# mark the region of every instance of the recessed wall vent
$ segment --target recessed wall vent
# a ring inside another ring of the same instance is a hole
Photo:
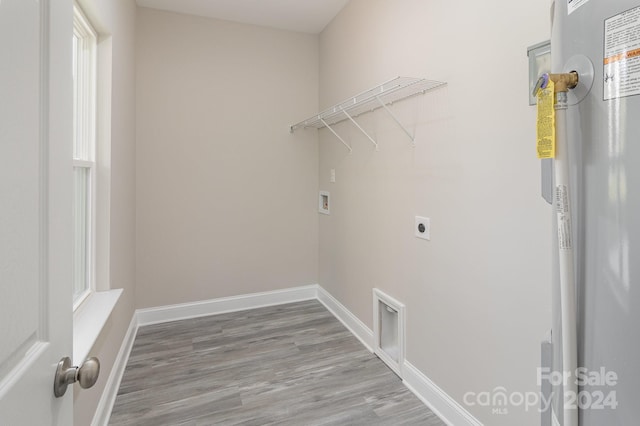
[[[373,289],[374,337],[374,353],[384,362],[401,378],[403,378],[402,372],[405,356],[405,305],[378,289]]]

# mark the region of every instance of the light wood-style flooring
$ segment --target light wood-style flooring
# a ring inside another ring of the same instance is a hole
[[[318,301],[310,301],[140,327],[136,337],[111,416],[110,425],[340,425],[416,425],[439,426],[445,424],[414,396],[391,370],[369,351]]]

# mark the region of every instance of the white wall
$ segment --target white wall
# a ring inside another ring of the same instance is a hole
[[[548,1],[513,1],[453,2],[445,0],[352,0],[320,36],[320,103],[321,109],[398,75],[429,78],[448,82],[447,88],[395,104],[393,110],[415,133],[417,146],[413,149],[407,136],[381,111],[361,116],[359,122],[379,139],[380,152],[347,121],[336,127],[353,146],[353,155],[326,129],[320,131],[319,189],[331,191],[331,216],[320,215],[320,284],[372,329],[372,288],[378,287],[407,305],[407,359],[462,405],[465,392],[490,392],[500,385],[510,392],[536,391],[536,369],[539,364],[539,344],[550,325],[550,207],[540,197],[540,165],[535,153],[535,108],[529,107],[526,47],[549,38]],[[487,425],[536,425],[539,413],[509,406],[507,415],[492,415],[490,407],[465,407]],[[412,236],[415,215],[431,217],[432,241],[426,242]],[[331,168],[336,170],[337,183],[328,183]]]
[[[138,10],[137,87],[137,266],[136,299],[138,307],[166,305],[316,283],[318,255],[316,204],[317,174],[317,136],[312,133],[297,139],[288,133],[288,126],[316,109],[318,102],[318,37],[314,36],[142,8]]]
[[[101,82],[101,94],[111,92],[110,98],[100,99],[102,122],[111,123],[106,127],[99,127],[98,132],[102,138],[97,160],[99,167],[98,184],[103,195],[98,201],[98,225],[101,238],[97,249],[98,269],[97,290],[123,288],[123,293],[115,309],[90,353],[101,360],[101,373],[97,383],[92,389],[82,390],[76,385],[74,389],[74,419],[76,425],[88,425],[92,419],[123,338],[132,317],[134,308],[135,260],[135,102],[135,26],[136,6],[134,0],[82,0],[80,4],[100,34],[98,49],[101,61],[98,78]]]
[[[534,390],[541,338],[550,326],[550,207],[539,198],[539,165],[533,144],[535,110],[528,106],[526,47],[549,37],[547,2],[498,0],[460,4],[439,0],[353,0],[319,37],[138,8],[130,0],[86,0],[89,14],[99,16],[113,50],[110,167],[111,190],[108,282],[114,288],[123,287],[126,291],[92,352],[102,360],[101,378],[94,389],[75,393],[75,423],[88,425],[135,306],[156,306],[288,287],[319,282],[372,329],[371,289],[376,286],[407,304],[407,359],[463,405],[463,393],[489,391],[500,385],[512,392]],[[380,140],[380,153],[347,122],[337,127],[355,147],[352,155],[327,130],[313,131],[286,132],[288,125],[338,101],[397,75],[424,77],[448,81],[448,88],[393,105],[394,112],[415,131],[417,147],[412,149],[406,136],[380,111],[357,119]],[[509,415],[492,415],[490,408],[466,407],[482,422],[493,425],[535,425],[539,414],[509,408]],[[414,215],[424,215],[432,218],[432,242],[413,238]],[[331,191],[331,216],[317,215],[317,189]],[[336,169],[337,183],[329,183],[329,169]]]

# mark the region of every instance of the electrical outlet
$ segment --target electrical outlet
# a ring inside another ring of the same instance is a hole
[[[430,218],[417,216],[415,218],[415,237],[423,239],[430,240]]]
[[[336,181],[336,174],[335,169],[331,169],[330,172],[330,181],[331,183],[335,183]]]

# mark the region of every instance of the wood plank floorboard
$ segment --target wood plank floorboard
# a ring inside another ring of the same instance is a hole
[[[414,425],[439,426],[445,424],[404,386],[399,378],[371,353],[318,301],[310,301],[140,327],[138,332],[121,383],[109,424],[115,426],[135,426],[276,425]]]

